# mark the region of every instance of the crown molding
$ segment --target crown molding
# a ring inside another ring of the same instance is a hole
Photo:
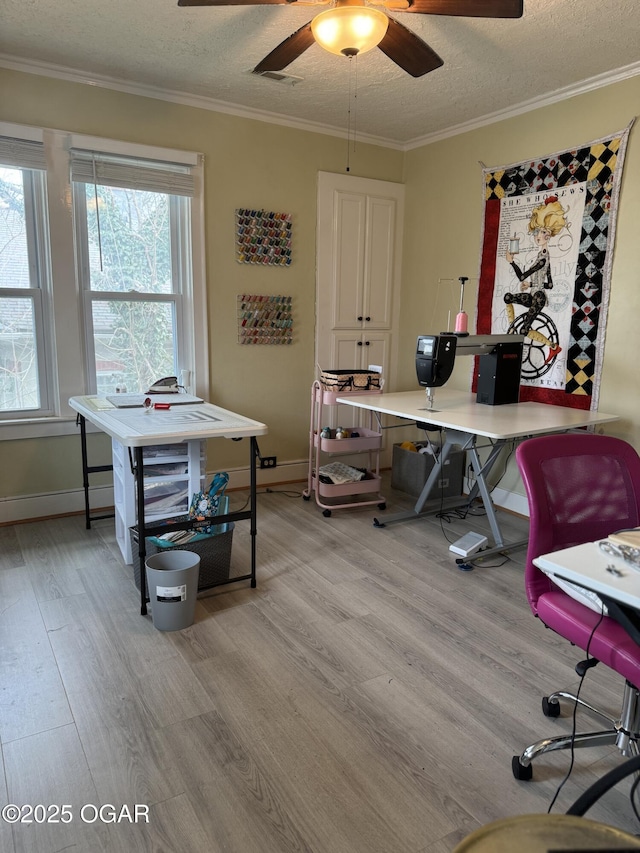
[[[91,75],[77,70],[42,62],[28,61],[0,53],[0,67],[24,73],[33,74],[116,91],[143,97],[153,98],[196,108],[227,114],[315,133],[320,133],[346,139],[348,135],[344,129],[312,121],[297,119],[288,116],[174,90],[160,88],[143,84],[136,84],[101,75]],[[394,140],[358,133],[358,142],[399,150],[403,150],[403,144]]]
[[[0,53],[0,67],[25,73],[34,74],[166,101],[192,107],[236,116],[242,118],[265,122],[304,131],[328,135],[346,139],[348,134],[343,129],[311,121],[296,119],[279,114],[173,90],[159,88],[143,84],[134,84],[106,76],[88,74],[72,69],[47,63],[24,60]],[[404,143],[364,134],[358,134],[358,142],[403,151],[407,151],[449,138],[541,108],[640,75],[640,61],[624,67],[599,75],[521,103]]]
[[[409,141],[403,146],[403,150],[407,151],[439,141],[544,107],[616,83],[629,79],[640,74],[640,61],[615,70],[598,75],[575,84],[570,85],[530,100],[455,126]]]

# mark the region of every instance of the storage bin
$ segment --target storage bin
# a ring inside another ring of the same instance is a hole
[[[393,444],[391,487],[415,497],[419,496],[426,481],[434,465],[434,457],[430,454],[423,454],[402,448],[399,444]],[[462,493],[465,453],[461,450],[454,449],[450,453],[444,465],[443,475],[432,489],[429,498],[436,499],[443,497],[459,497]]]
[[[224,532],[203,535],[197,539],[188,541],[183,544],[172,544],[166,547],[161,547],[155,544],[152,539],[147,538],[146,545],[146,556],[178,550],[190,551],[200,556],[200,565],[198,591],[207,589],[230,579],[230,569],[233,531],[235,524],[230,522],[220,526],[228,529]],[[133,574],[136,587],[140,590],[140,564],[138,554],[138,528],[134,526],[129,529],[133,558]]]
[[[379,372],[367,370],[339,369],[341,370],[322,370],[319,380],[322,387],[329,391],[340,392],[345,392],[369,390],[379,390],[381,387],[381,376]]]

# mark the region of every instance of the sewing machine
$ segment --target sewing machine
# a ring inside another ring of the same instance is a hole
[[[428,408],[433,410],[435,388],[442,387],[450,378],[457,355],[479,355],[479,369],[476,402],[492,405],[518,403],[524,336],[508,334],[496,335],[457,335],[453,333],[442,333],[438,335],[420,335],[417,340],[416,369],[419,384],[426,388]]]

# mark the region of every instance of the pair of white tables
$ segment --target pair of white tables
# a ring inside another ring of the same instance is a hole
[[[257,525],[256,500],[256,463],[259,456],[257,436],[268,433],[267,425],[206,402],[180,404],[180,394],[170,396],[170,409],[160,410],[135,407],[119,408],[102,396],[82,396],[70,398],[69,404],[76,413],[81,432],[83,477],[87,529],[91,524],[89,501],[89,475],[97,471],[111,470],[111,466],[90,466],[87,460],[86,421],[130,449],[132,469],[135,477],[137,496],[137,517],[140,569],[141,615],[147,614],[147,596],[145,570],[145,537],[188,527],[190,522],[146,525],[145,518],[143,459],[143,447],[161,444],[172,444],[212,438],[224,438],[232,440],[249,439],[250,502],[247,510],[232,512],[216,518],[219,523],[250,519],[251,547],[251,569],[249,574],[233,578],[232,582],[250,579],[252,588],[256,586],[256,547]]]
[[[494,542],[492,547],[474,555],[477,559],[525,545],[527,539],[506,545],[490,494],[487,478],[498,458],[503,447],[508,441],[584,427],[591,427],[617,420],[619,416],[531,402],[509,404],[494,406],[477,403],[473,394],[444,387],[436,390],[433,408],[429,408],[425,390],[373,395],[355,395],[336,398],[339,403],[374,412],[382,430],[381,415],[390,415],[403,420],[413,421],[420,427],[443,432],[444,440],[439,455],[412,510],[374,519],[374,526],[381,527],[400,521],[410,520],[432,513],[440,508],[428,504],[430,492],[443,474],[443,467],[453,447],[460,447],[469,453],[476,482],[463,503],[470,503],[480,495],[484,506]],[[489,441],[490,449],[486,460],[482,462],[478,451],[483,440]]]

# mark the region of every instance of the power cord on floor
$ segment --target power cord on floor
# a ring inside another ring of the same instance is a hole
[[[636,775],[636,777],[631,787],[630,794],[630,802],[635,815],[640,824],[640,815],[636,801],[635,797],[638,787],[640,783],[640,775]]]
[[[302,492],[300,491],[279,489],[266,488],[264,494],[280,494],[292,498],[298,498],[302,496]]]
[[[290,498],[298,498],[302,496],[302,492],[300,491],[275,489],[267,487],[264,490],[256,491],[257,496],[268,494],[280,494]],[[232,508],[234,512],[241,512],[250,504],[250,493],[244,502],[241,506]]]
[[[578,701],[580,694],[588,669],[596,664],[590,662],[595,659],[589,657],[591,643],[596,631],[604,619],[604,604],[599,619],[592,630],[585,650],[587,657],[580,678],[573,710],[570,755],[570,764],[565,776],[559,785],[546,812],[550,813],[562,789],[570,777],[574,765],[575,753],[575,748],[574,743],[577,730],[577,719]]]

